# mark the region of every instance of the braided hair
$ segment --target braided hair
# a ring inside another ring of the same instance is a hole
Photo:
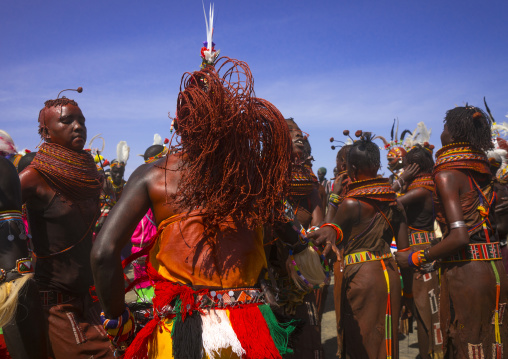
[[[433,159],[431,150],[417,143],[407,154],[404,159],[407,164],[411,164],[416,163],[419,167],[422,174],[432,173],[434,165],[434,161]]]
[[[458,142],[467,142],[476,149],[486,151],[494,147],[491,138],[491,128],[492,122],[489,116],[486,115],[484,111],[476,107],[467,105],[464,107],[456,107],[448,111],[447,112],[444,121],[452,138]]]
[[[291,171],[291,155],[292,145],[287,123],[279,110],[268,101],[255,97],[253,86],[253,79],[248,65],[244,62],[224,57],[216,62],[215,66],[208,66],[199,71],[183,74],[177,102],[177,132],[180,137],[180,145],[185,163],[181,164],[182,178],[179,183],[176,200],[178,204],[190,211],[202,207],[206,216],[205,229],[209,230],[229,218],[236,222],[245,223],[248,228],[252,229],[264,223],[272,223],[277,220],[283,220],[282,200],[288,192],[289,178]]]
[[[367,132],[357,131],[356,136],[361,138],[354,142],[349,152],[348,157],[348,165],[353,166],[360,170],[376,169],[376,172],[380,166],[380,151],[378,146],[372,141],[374,136],[371,132]]]

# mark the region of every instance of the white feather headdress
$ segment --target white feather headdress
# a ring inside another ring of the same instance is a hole
[[[117,146],[117,155],[116,160],[120,163],[127,164],[127,162],[129,158],[130,149],[126,142],[127,141],[120,141]]]
[[[423,145],[426,142],[430,142],[431,133],[432,129],[428,129],[424,123],[425,122],[419,122],[416,127],[412,134],[407,137],[404,143],[405,147],[407,148],[411,148],[417,144]]]
[[[12,138],[6,131],[2,130],[0,130],[0,154],[10,155],[18,153],[16,147]]]
[[[163,145],[163,141],[161,136],[157,133],[155,135],[154,133],[154,138],[153,145]]]
[[[213,65],[219,54],[221,50],[215,50],[213,40],[214,24],[214,5],[210,3],[209,14],[207,18],[204,2],[203,2],[203,8],[205,19],[207,38],[206,42],[203,43],[204,47],[201,50],[201,56],[203,61],[202,66],[203,68],[207,65]]]

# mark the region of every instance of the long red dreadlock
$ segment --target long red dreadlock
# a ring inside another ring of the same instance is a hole
[[[238,223],[245,223],[249,228],[283,219],[282,200],[288,191],[289,175],[291,171],[291,140],[286,122],[277,108],[268,101],[255,97],[253,86],[253,79],[248,65],[244,62],[223,57],[217,61],[215,67],[209,66],[199,71],[183,74],[178,98],[176,128],[181,140],[181,147],[185,161],[182,170],[183,176],[179,184],[177,203],[183,207],[191,210],[202,207],[208,218],[207,222],[208,228],[215,227],[229,217]]]

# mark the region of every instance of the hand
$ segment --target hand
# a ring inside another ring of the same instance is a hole
[[[335,194],[339,194],[342,192],[343,186],[343,182],[345,179],[347,175],[347,173],[345,173],[341,175],[336,177],[333,184],[333,191],[331,191]]]
[[[408,257],[414,252],[409,250],[409,251],[400,252],[400,251],[395,252],[395,259],[397,263],[401,269],[409,268]]]
[[[308,236],[306,237],[316,245],[318,246],[322,245],[326,245],[323,251],[323,254],[325,257],[331,248],[340,257],[340,253],[335,245],[335,242],[337,238],[337,232],[331,227],[326,226],[306,235]]]
[[[415,163],[413,163],[404,169],[404,171],[400,176],[404,183],[405,184],[414,179],[414,178],[420,171],[419,165]]]

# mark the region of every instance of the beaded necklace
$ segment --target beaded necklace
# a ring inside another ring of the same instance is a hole
[[[437,173],[446,170],[457,170],[461,169],[470,170],[480,173],[491,175],[488,159],[484,152],[476,149],[466,142],[462,142],[460,143],[453,143],[442,148],[436,153],[436,162],[432,176],[435,177]]]
[[[30,166],[36,169],[51,186],[64,195],[68,199],[77,201],[92,198],[98,199],[103,186],[103,176],[98,172],[93,158],[89,152],[85,151],[74,151],[54,143],[43,143],[40,147]]]
[[[349,183],[347,192],[344,198],[366,198],[379,201],[392,202],[396,200],[396,192],[392,188],[389,183],[389,179],[387,178],[376,177],[376,178],[367,179],[367,180],[356,181]]]
[[[432,192],[433,192],[435,187],[433,179],[431,174],[425,173],[426,174],[421,174],[416,176],[415,178],[408,187],[408,191],[409,191],[416,188],[424,188]]]
[[[299,165],[293,164],[293,167],[291,175],[290,192],[290,196],[304,196],[310,194],[318,181],[316,176],[313,172],[311,166],[307,165]]]

